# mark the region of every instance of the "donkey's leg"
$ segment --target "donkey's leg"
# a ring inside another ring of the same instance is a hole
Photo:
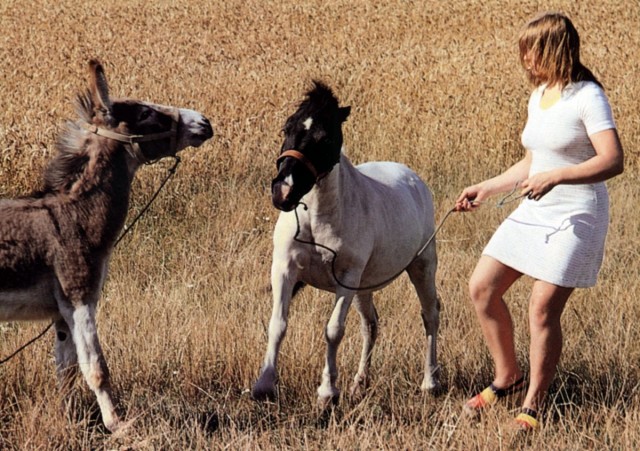
[[[87,383],[96,396],[105,426],[112,432],[116,431],[121,423],[115,407],[114,398],[112,394],[108,368],[98,338],[95,317],[96,302],[72,306],[64,306],[60,308],[61,314],[71,330],[75,346],[80,369]]]
[[[271,279],[273,299],[273,306],[268,331],[268,344],[259,377],[252,389],[252,397],[257,400],[275,399],[277,376],[277,363],[280,347],[286,333],[290,302],[292,298],[295,285],[295,280],[287,269],[280,270],[280,265],[273,265]]]
[[[327,343],[327,350],[325,366],[323,370],[321,384],[317,390],[319,407],[325,408],[331,403],[337,404],[340,392],[335,383],[337,379],[338,373],[336,362],[337,351],[345,331],[345,320],[351,303],[354,296],[354,292],[341,289],[338,289],[336,295],[336,302],[331,316],[327,324],[325,331],[325,336]]]
[[[353,398],[362,398],[364,395],[369,384],[369,371],[371,360],[372,351],[377,337],[378,327],[378,317],[372,299],[372,293],[356,295],[353,302],[356,309],[360,315],[361,323],[361,330],[363,341],[362,351],[358,370],[354,378],[354,381],[349,392]]]
[[[421,305],[421,314],[427,338],[427,349],[425,361],[425,373],[423,381],[421,385],[421,390],[437,392],[440,388],[439,375],[439,368],[437,364],[437,336],[439,325],[439,312],[440,308],[439,301],[436,290],[435,277],[437,265],[437,259],[435,251],[435,243],[433,243],[417,258],[411,263],[407,269],[410,279],[416,289]]]
[[[56,369],[60,393],[63,400],[63,409],[67,409],[70,405],[71,390],[78,372],[77,359],[76,351],[71,332],[65,320],[61,318],[55,321],[55,332],[56,330],[55,345]]]

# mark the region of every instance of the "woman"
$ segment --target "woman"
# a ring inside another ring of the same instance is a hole
[[[521,413],[516,418],[516,423],[525,430],[539,429],[537,413],[554,376],[562,348],[561,314],[574,288],[594,286],[601,264],[609,218],[607,190],[603,182],[623,172],[623,153],[606,95],[596,77],[579,60],[579,35],[567,16],[557,13],[543,13],[528,22],[519,37],[520,59],[534,87],[528,106],[528,120],[521,137],[526,151],[525,157],[500,175],[464,189],[456,202],[457,211],[473,211],[490,196],[514,190],[524,198],[518,208],[500,225],[483,252],[469,282],[470,295],[495,367],[494,378],[490,386],[465,403],[465,412],[475,414],[508,394],[525,389],[524,373],[516,361],[512,319],[502,296],[523,273],[534,279],[529,300],[530,352],[529,382]]]

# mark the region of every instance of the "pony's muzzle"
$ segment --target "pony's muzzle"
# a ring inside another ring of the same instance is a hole
[[[290,211],[294,208],[296,203],[292,201],[290,197],[292,193],[292,188],[286,181],[274,179],[272,182],[272,202],[275,208],[284,211]]]

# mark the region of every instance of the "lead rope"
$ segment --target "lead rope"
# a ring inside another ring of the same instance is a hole
[[[134,219],[129,225],[125,225],[122,233],[119,238],[115,241],[114,248],[115,248],[125,236],[134,226],[137,222],[148,209],[155,200],[161,191],[169,180],[175,173],[178,166],[181,161],[177,154],[170,157],[174,159],[174,164],[168,170],[167,176],[164,179],[154,194],[144,207],[140,211]]]
[[[51,322],[41,333],[23,345],[10,355],[4,359],[0,360],[0,365],[2,365],[13,358],[14,357],[21,352],[26,348],[36,341],[38,340],[53,326],[54,322]]]
[[[357,291],[374,289],[382,286],[388,283],[400,275],[428,246],[432,241],[449,216],[457,210],[454,208],[449,210],[429,238],[407,265],[394,275],[378,283],[372,285],[355,287],[347,285],[341,282],[337,276],[335,267],[337,256],[337,252],[325,245],[311,241],[302,240],[298,238],[300,231],[300,224],[297,209],[294,209],[297,227],[295,235],[293,239],[298,243],[312,245],[325,249],[333,255],[331,266],[332,276],[337,284],[345,289]],[[308,210],[308,206],[301,202],[298,204],[303,206],[305,210]]]
[[[457,211],[455,207],[448,211],[445,215],[429,238],[406,266],[401,270],[392,276],[378,283],[372,285],[355,287],[347,285],[341,282],[337,276],[335,267],[337,256],[337,252],[325,245],[311,241],[302,240],[298,238],[300,231],[300,224],[297,210],[297,206],[294,210],[296,221],[296,233],[293,239],[298,243],[316,246],[326,250],[333,255],[331,265],[332,276],[337,284],[343,288],[356,291],[375,289],[381,287],[396,278],[406,270],[409,265],[427,248],[450,215]],[[498,209],[505,205],[518,200],[528,195],[526,194],[515,196],[514,195],[518,187],[519,182],[517,182],[512,190],[497,202],[494,204]],[[301,201],[298,205],[302,205],[306,211],[309,207]],[[477,205],[487,202],[471,201]]]
[[[181,159],[176,155],[170,157],[175,159],[173,166],[168,171],[167,175],[151,198],[147,203],[140,211],[129,225],[124,227],[124,230],[120,236],[116,241],[114,245],[114,249],[118,245],[125,236],[133,227],[142,216],[148,209],[159,194],[160,192],[169,180],[175,173]],[[53,320],[45,329],[36,336],[20,347],[10,355],[1,360],[0,361],[0,366],[7,362],[45,335],[48,330],[55,324]]]

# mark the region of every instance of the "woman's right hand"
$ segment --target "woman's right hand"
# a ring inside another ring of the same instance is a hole
[[[486,196],[481,184],[477,184],[465,188],[459,196],[456,201],[455,207],[455,211],[460,212],[464,212],[471,211],[478,207],[479,205]]]
[[[519,181],[525,180],[528,176],[532,157],[531,152],[527,151],[525,157],[498,176],[483,181],[474,185],[465,188],[456,200],[455,210],[461,212],[472,211],[478,207],[490,197],[497,194],[511,190],[518,185]]]

